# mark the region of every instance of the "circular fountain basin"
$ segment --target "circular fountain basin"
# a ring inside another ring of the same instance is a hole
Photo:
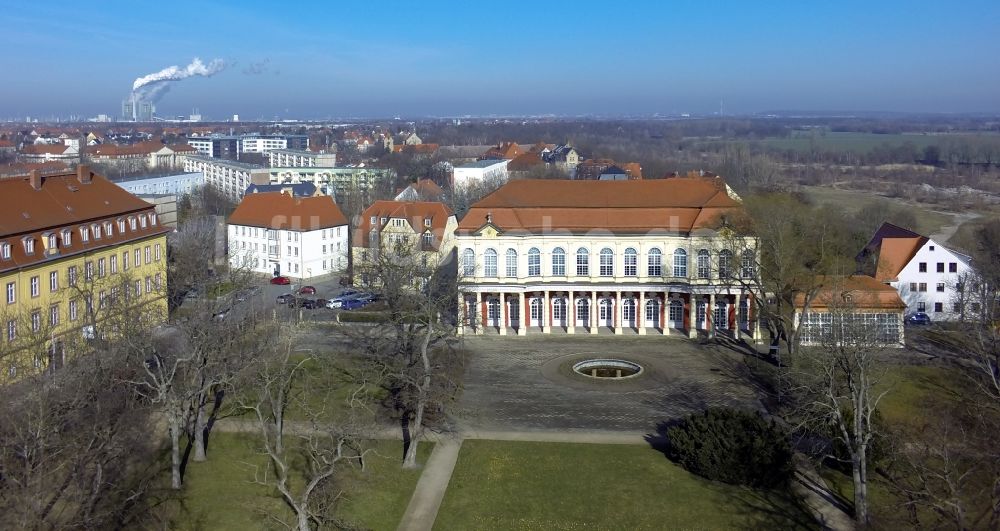
[[[572,368],[575,372],[588,377],[598,379],[615,380],[619,380],[636,377],[643,372],[643,367],[636,363],[625,360],[607,358],[609,359],[590,359],[581,361],[574,364]]]

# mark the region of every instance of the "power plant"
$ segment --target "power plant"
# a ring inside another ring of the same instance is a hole
[[[156,112],[155,103],[168,91],[173,83],[194,76],[210,77],[226,68],[225,62],[220,59],[213,60],[206,64],[198,58],[194,58],[190,64],[184,67],[171,66],[154,73],[137,78],[134,82],[130,94],[122,102],[121,120],[125,121],[146,122],[154,121]],[[193,115],[190,120],[196,120]]]
[[[122,110],[121,117],[122,121],[150,122],[154,120],[156,109],[154,104],[150,101],[142,99],[140,95],[133,93],[129,97],[122,101]]]

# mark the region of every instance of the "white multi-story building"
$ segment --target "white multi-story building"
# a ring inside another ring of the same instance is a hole
[[[184,171],[190,173],[203,173],[205,184],[213,187],[228,198],[239,199],[247,188],[252,182],[252,172],[260,167],[255,165],[199,155],[186,157],[184,164]]]
[[[511,161],[504,159],[485,159],[454,167],[453,180],[453,186],[462,186],[474,182],[481,182],[485,180],[498,180],[501,182],[506,182],[508,178],[507,164]]]
[[[240,151],[243,153],[262,153],[274,150],[287,148],[287,139],[282,137],[264,136],[245,136],[240,139],[241,144]]]
[[[244,268],[261,273],[307,279],[344,270],[347,264],[348,240],[348,221],[330,196],[294,197],[290,194],[279,192],[248,194],[229,218],[227,230],[228,253],[231,266]]]
[[[752,240],[738,256],[726,247],[722,234],[726,215],[742,209],[740,199],[718,178],[675,178],[645,181],[514,180],[471,207],[456,233],[462,328],[495,329],[500,333],[563,330],[567,333],[588,332],[683,333],[695,338],[699,331],[758,334],[751,295],[737,279],[756,275],[756,242]]]
[[[930,238],[885,222],[879,229],[859,256],[862,261],[872,260],[875,268],[875,278],[895,288],[906,305],[908,312],[926,312],[932,320],[950,321],[958,319],[968,311],[976,311],[963,285],[972,271],[970,257],[948,248]]]
[[[280,149],[267,152],[270,167],[334,167],[336,164],[336,153],[317,153],[309,151],[285,149]]]
[[[162,194],[179,195],[190,194],[205,184],[205,176],[201,173],[196,172],[158,177],[112,181],[118,186],[136,195],[158,195]]]

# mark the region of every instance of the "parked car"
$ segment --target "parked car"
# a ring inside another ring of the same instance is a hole
[[[371,295],[363,294],[362,295],[349,298],[343,301],[341,308],[345,310],[350,310],[362,308],[373,301],[373,297]]]
[[[288,304],[290,308],[297,308],[314,309],[317,307],[315,299],[301,298],[292,298]]]
[[[317,297],[316,302],[317,307],[321,307],[324,308],[328,307],[329,300],[324,298],[318,298]]]
[[[295,299],[294,295],[290,293],[286,294],[280,295],[276,298],[276,304],[286,304]]]
[[[342,307],[343,303],[348,300],[356,298],[359,296],[364,295],[352,290],[345,290],[344,292],[330,300],[326,307],[331,308],[338,308]]]
[[[931,320],[928,314],[924,312],[915,312],[906,319],[906,323],[911,325],[920,326],[929,325],[931,324]]]
[[[312,286],[303,286],[298,289],[297,293],[300,294],[315,294],[316,292],[316,288]]]
[[[270,279],[270,284],[277,285],[286,285],[290,284],[290,278],[283,276],[276,276]]]

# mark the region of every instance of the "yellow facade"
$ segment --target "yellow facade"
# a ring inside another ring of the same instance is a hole
[[[72,354],[72,346],[76,341],[92,337],[111,313],[116,310],[141,312],[142,320],[147,323],[164,322],[167,316],[166,235],[161,233],[109,245],[0,274],[0,371],[0,383],[45,370],[53,363],[59,365]]]

